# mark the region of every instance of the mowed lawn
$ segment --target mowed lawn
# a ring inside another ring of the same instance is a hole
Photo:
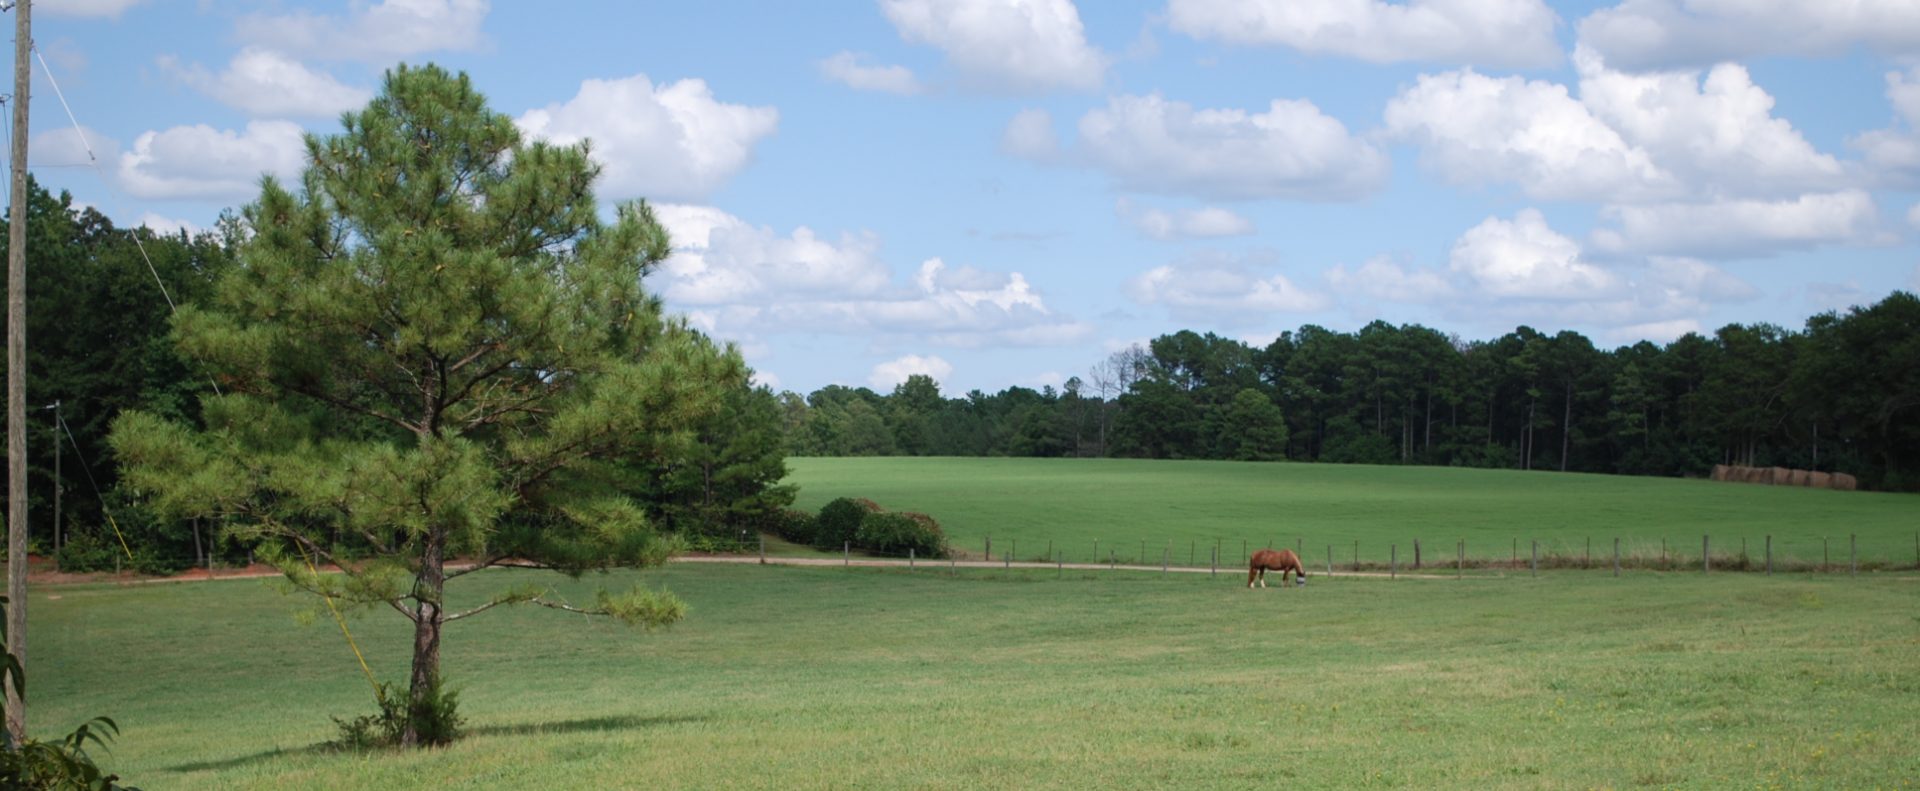
[[[117,717],[126,730],[106,763],[144,788],[1438,788],[1905,788],[1920,780],[1920,584],[1909,574],[1783,576],[1658,573],[1450,579],[1317,578],[1305,589],[1246,591],[1232,575],[777,567],[688,565],[562,585],[578,601],[597,583],[666,585],[692,604],[687,621],[651,634],[545,610],[501,610],[449,627],[444,658],[473,735],[450,748],[418,753],[338,754],[314,748],[334,733],[327,717],[370,710],[367,685],[330,620],[301,625],[290,614],[298,603],[259,581],[35,588],[31,594],[32,726],[49,735],[98,713]],[[377,611],[352,623],[379,677],[403,678],[408,637],[397,615]],[[503,570],[474,576],[487,585],[550,576]]]
[[[1624,556],[1659,557],[1664,539],[1669,557],[1699,560],[1702,536],[1709,535],[1715,557],[1737,554],[1743,545],[1758,566],[1770,534],[1777,562],[1848,564],[1850,536],[1857,535],[1860,562],[1911,568],[1920,562],[1920,495],[1819,490],[1661,478],[1428,467],[1097,459],[791,458],[789,482],[800,485],[796,507],[815,509],[836,496],[867,497],[890,509],[927,512],[939,519],[957,549],[978,557],[991,536],[996,557],[1012,548],[1020,559],[1045,557],[1049,543],[1069,561],[1085,561],[1109,559],[1208,564],[1210,546],[1219,542],[1223,564],[1241,564],[1242,546],[1301,546],[1310,565],[1323,566],[1329,545],[1336,565],[1352,562],[1356,540],[1361,561],[1385,565],[1395,544],[1402,564],[1411,558],[1413,540],[1422,541],[1425,561],[1450,563],[1462,539],[1471,558],[1506,560],[1528,557],[1536,539],[1542,552],[1584,558],[1590,539],[1595,565],[1610,562],[1613,539],[1620,538]]]

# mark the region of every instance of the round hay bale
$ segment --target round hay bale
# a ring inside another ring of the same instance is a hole
[[[1857,479],[1853,476],[1849,474],[1835,472],[1832,477],[1832,488],[1836,490],[1847,491],[1853,491],[1857,489],[1858,485]]]

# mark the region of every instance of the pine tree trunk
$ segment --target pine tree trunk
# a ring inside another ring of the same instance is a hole
[[[1568,379],[1565,392],[1565,402],[1562,431],[1563,436],[1562,455],[1560,466],[1560,472],[1566,472],[1568,467],[1568,460],[1570,444],[1572,381]]]
[[[436,527],[430,530],[423,552],[414,595],[419,603],[416,624],[415,641],[409,691],[409,716],[402,738],[402,747],[420,747],[420,736],[411,712],[418,712],[436,683],[440,656],[440,641],[444,615],[441,604],[445,580],[444,553],[447,536],[444,528]]]

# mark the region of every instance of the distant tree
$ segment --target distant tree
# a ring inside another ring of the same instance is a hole
[[[1282,411],[1267,395],[1257,388],[1245,388],[1235,395],[1229,405],[1220,411],[1214,426],[1216,437],[1214,444],[1222,458],[1235,460],[1264,461],[1284,459],[1288,436],[1288,429]]]
[[[697,423],[682,449],[670,453],[662,466],[653,467],[646,498],[649,507],[677,531],[735,538],[765,526],[777,512],[793,503],[795,486],[781,483],[787,474],[781,402],[769,389],[740,382],[726,392],[720,409]]]
[[[684,607],[673,595],[637,588],[575,605],[528,581],[479,573],[500,564],[580,572],[661,563],[676,546],[654,530],[641,503],[620,488],[633,469],[660,464],[674,448],[671,439],[715,413],[726,390],[745,379],[740,358],[662,314],[660,302],[640,289],[640,277],[670,252],[667,234],[644,203],[621,204],[605,224],[591,192],[596,173],[584,147],[524,142],[511,118],[490,111],[464,75],[403,66],[391,71],[368,108],[344,117],[344,134],[307,138],[307,164],[297,194],[270,178],[243,216],[248,236],[208,304],[183,308],[173,325],[180,349],[222,381],[226,394],[203,399],[204,430],[151,411],[128,411],[114,421],[112,443],[128,479],[168,515],[223,517],[299,588],[348,606],[392,608],[414,626],[404,745],[433,740],[423,729],[438,692],[442,628],[500,605],[529,603],[651,626],[677,621]],[[447,584],[462,578],[503,584],[476,606],[455,612],[444,604]],[[356,564],[335,555],[334,536],[347,537],[371,557]],[[315,573],[320,562],[337,562],[343,574]],[[447,561],[460,554],[473,565],[449,572]]]

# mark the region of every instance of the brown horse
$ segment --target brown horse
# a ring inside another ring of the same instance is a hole
[[[1283,586],[1285,584],[1287,572],[1293,572],[1297,585],[1305,586],[1307,575],[1303,565],[1294,551],[1284,549],[1280,550],[1262,549],[1253,553],[1250,559],[1248,587],[1253,588],[1257,580],[1259,587],[1267,587],[1264,578],[1267,571],[1276,571],[1281,573]]]

